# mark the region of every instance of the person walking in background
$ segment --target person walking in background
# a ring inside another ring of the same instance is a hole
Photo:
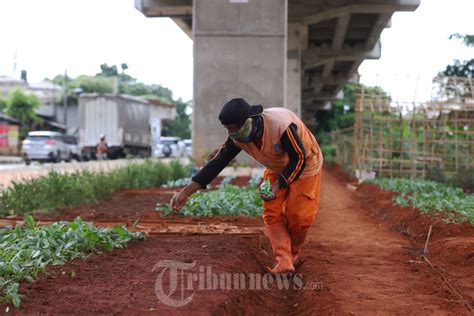
[[[100,139],[96,146],[96,156],[97,160],[103,160],[107,159],[108,146],[106,140],[105,136],[106,135],[102,134],[100,135]]]
[[[323,158],[320,148],[314,136],[297,115],[285,108],[277,107],[264,109],[261,105],[250,106],[243,98],[231,99],[224,105],[218,117],[222,125],[228,130],[228,137],[215,156],[192,178],[192,182],[172,197],[170,204],[171,208],[176,211],[181,209],[192,194],[200,189],[204,189],[229,163],[242,149],[267,168],[262,177],[271,182],[271,195],[261,194],[263,201],[263,219],[265,226],[265,233],[269,237],[275,258],[275,267],[266,269],[273,273],[285,273],[294,271],[294,265],[299,255],[309,229],[315,218],[319,204],[321,173]]]

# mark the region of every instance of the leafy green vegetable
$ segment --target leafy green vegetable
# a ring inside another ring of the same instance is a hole
[[[171,188],[180,187],[188,185],[191,181],[191,178],[187,178],[189,177],[185,178],[182,178],[174,180],[167,181],[166,184],[163,185],[164,188]]]
[[[427,213],[435,211],[438,212],[454,212],[458,214],[460,218],[467,220],[474,225],[474,195],[465,193],[462,189],[445,184],[427,180],[401,179],[396,178],[390,179],[381,178],[383,179],[376,179],[372,181],[383,189],[391,191],[400,193],[392,199],[401,206],[411,206],[419,209],[423,212]],[[455,221],[451,217],[449,221]]]
[[[23,226],[18,225],[14,228],[8,228],[0,229],[0,302],[10,302],[17,307],[21,304],[21,296],[18,292],[20,281],[25,280],[31,282],[39,275],[45,271],[48,265],[57,265],[71,259],[84,258],[86,252],[106,250],[111,252],[113,248],[124,248],[128,242],[135,239],[140,240],[144,239],[144,235],[140,233],[128,232],[123,226],[118,226],[105,228],[97,227],[78,218],[72,222],[58,222],[42,227],[37,226],[32,217],[28,216]]]
[[[260,193],[265,195],[268,196],[272,196],[273,194],[273,192],[271,190],[271,185],[269,180],[267,178],[265,181],[264,180],[260,186]]]
[[[200,192],[191,196],[184,207],[178,214],[184,216],[259,216],[261,213],[261,200],[259,191],[253,186],[248,186],[243,188],[228,184],[225,184],[218,190],[207,192]],[[174,213],[167,204],[163,205],[157,205],[157,211],[163,211],[166,216]]]

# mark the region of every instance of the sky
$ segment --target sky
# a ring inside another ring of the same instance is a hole
[[[415,12],[397,12],[392,17],[392,24],[390,28],[386,28],[381,35],[382,51],[380,60],[366,60],[359,68],[362,84],[381,87],[390,92],[393,100],[405,102],[424,101],[431,99],[432,87],[432,78],[445,69],[448,64],[452,64],[454,59],[465,60],[474,58],[474,48],[467,48],[458,40],[449,40],[449,35],[455,33],[474,34],[474,0],[421,0],[421,4]]]
[[[192,41],[173,21],[167,18],[147,18],[134,7],[133,0],[0,0],[0,75],[12,76],[15,52],[17,65],[15,78],[19,78],[22,69],[27,70],[29,82],[38,82],[46,78],[52,78],[67,71],[68,76],[75,77],[83,74],[94,75],[100,71],[100,65],[104,63],[115,64],[120,70],[120,64],[127,63],[130,68],[125,72],[147,84],[160,84],[171,89],[175,99],[180,97],[185,101],[192,99],[192,80],[193,76]]]
[[[27,70],[29,82],[36,82],[62,74],[67,70],[69,76],[76,77],[82,74],[93,75],[100,71],[100,63],[116,64],[127,63],[129,67],[127,73],[147,84],[160,84],[171,89],[175,98],[181,98],[186,101],[192,99],[193,62],[192,57],[192,41],[169,18],[147,18],[134,8],[133,0],[0,0],[0,74],[19,78],[21,69]],[[455,59],[474,59],[474,48],[466,48],[458,41],[447,39],[454,32],[474,34],[474,23],[472,17],[474,10],[474,0],[421,0],[421,6],[414,12],[402,12],[393,14],[391,27],[384,30],[381,36],[382,46],[382,57],[378,60],[365,61],[359,69],[362,84],[384,87],[396,101],[429,100],[431,92],[431,79]],[[16,59],[16,73],[12,70]]]

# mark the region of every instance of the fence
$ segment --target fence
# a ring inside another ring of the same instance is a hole
[[[424,177],[430,172],[440,172],[446,176],[452,176],[474,167],[474,91],[472,78],[438,77],[433,82],[434,91],[432,100],[426,103],[404,102],[394,102],[387,94],[367,94],[362,86],[358,93],[355,106],[356,114],[354,128],[332,132],[333,141],[336,146],[336,161],[343,166],[348,166],[350,161],[350,169],[353,173],[370,172],[385,177]]]

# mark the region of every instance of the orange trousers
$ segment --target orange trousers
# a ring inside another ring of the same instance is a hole
[[[286,188],[279,189],[274,200],[263,202],[263,220],[266,225],[274,224],[286,220],[289,231],[299,232],[308,229],[312,224],[315,218],[319,206],[320,196],[321,171],[313,176],[300,178],[292,183]],[[271,184],[278,179],[276,174],[266,169],[263,176],[264,180],[269,179]]]

